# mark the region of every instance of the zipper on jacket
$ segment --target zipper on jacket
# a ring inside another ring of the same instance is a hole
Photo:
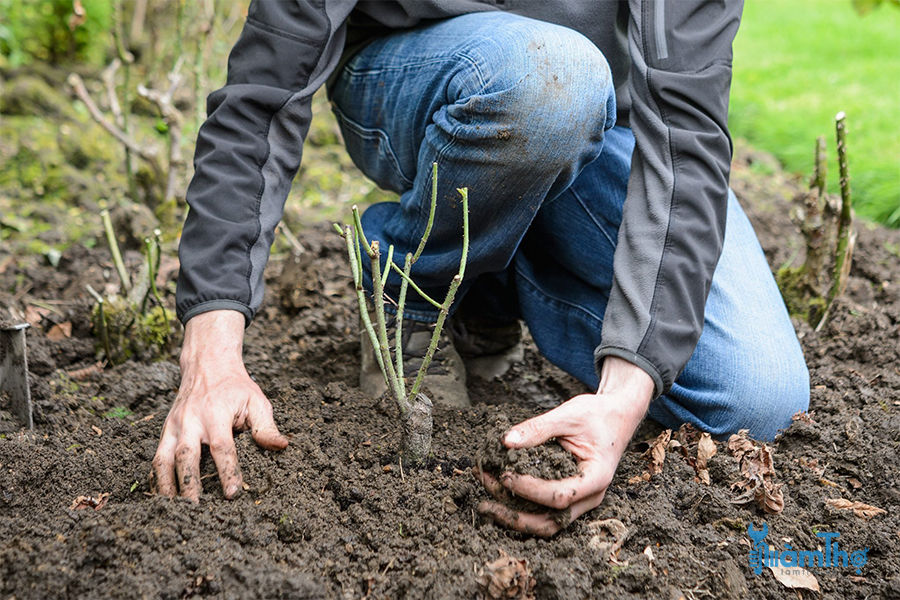
[[[664,0],[656,0],[654,3],[655,17],[655,21],[654,25],[656,38],[657,60],[664,60],[668,58],[668,51],[665,30],[666,26],[665,21],[665,9]]]

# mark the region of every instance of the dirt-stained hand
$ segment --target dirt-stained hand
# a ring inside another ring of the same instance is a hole
[[[244,317],[237,311],[223,310],[204,313],[191,319],[186,326],[184,346],[181,357],[182,381],[178,394],[164,425],[150,475],[152,491],[170,497],[180,494],[198,503],[201,491],[200,470],[201,445],[208,445],[216,465],[225,497],[231,499],[240,493],[243,483],[232,432],[250,429],[257,444],[268,450],[283,450],[289,442],[278,430],[273,419],[272,406],[259,387],[248,375],[241,358]]]
[[[548,412],[512,427],[504,436],[503,443],[510,448],[532,448],[556,437],[562,447],[573,454],[578,462],[579,475],[564,479],[550,481],[523,474],[505,473],[496,478],[487,473],[476,472],[476,476],[498,502],[484,501],[478,507],[479,512],[506,526],[526,533],[547,537],[554,535],[564,527],[549,513],[526,513],[514,511],[502,503],[512,495],[518,496],[555,510],[569,510],[572,521],[599,505],[614,475],[620,459],[628,443],[647,411],[654,389],[653,381],[647,373],[630,362],[614,357],[607,357],[604,363],[598,393],[577,396]]]

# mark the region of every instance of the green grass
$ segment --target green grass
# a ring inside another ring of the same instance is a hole
[[[828,142],[830,190],[837,192],[837,172],[833,116],[840,111],[847,112],[849,164],[855,203],[858,213],[896,227],[900,226],[900,10],[886,4],[861,18],[853,9],[850,0],[746,0],[741,28],[736,39],[730,115],[731,135],[746,138],[756,147],[773,153],[790,172],[812,173],[815,136],[825,135]]]

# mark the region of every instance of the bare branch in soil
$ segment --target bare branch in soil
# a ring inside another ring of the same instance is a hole
[[[855,243],[855,237],[852,233],[852,203],[847,159],[845,114],[842,110],[836,116],[836,133],[841,195],[841,211],[838,224],[836,257],[832,279],[832,285],[829,295],[829,302],[833,302],[835,298],[844,292]]]

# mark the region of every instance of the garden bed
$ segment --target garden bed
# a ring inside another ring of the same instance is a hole
[[[302,287],[289,311],[281,303],[283,259],[269,263],[267,300],[246,337],[247,368],[274,404],[276,422],[292,442],[283,453],[261,451],[245,432],[236,438],[246,489],[235,501],[225,501],[207,451],[202,462],[204,492],[199,504],[150,496],[147,478],[161,428],[180,381],[177,359],[147,364],[133,361],[80,378],[96,360],[85,283],[100,289],[117,278],[102,243],[92,250],[73,245],[54,269],[38,257],[0,257],[0,306],[23,309],[36,299],[54,308],[28,333],[36,430],[22,435],[0,397],[0,588],[4,598],[192,598],[476,598],[478,574],[502,552],[526,561],[534,579],[536,598],[793,598],[817,595],[784,587],[767,568],[756,576],[749,565],[748,523],[767,523],[771,545],[815,550],[818,531],[837,531],[842,550],[870,549],[860,576],[851,568],[811,568],[826,599],[898,597],[900,592],[900,237],[895,231],[862,224],[848,290],[820,334],[804,324],[797,325],[812,377],[811,420],[798,420],[773,444],[776,481],[784,486],[785,509],[775,516],[732,503],[741,472],[723,442],[709,462],[710,486],[695,481],[695,472],[676,452],[669,452],[661,472],[646,482],[642,441],[656,437],[661,428],[648,422],[639,430],[601,506],[549,541],[520,535],[481,520],[474,508],[486,495],[471,475],[475,454],[500,412],[520,421],[584,390],[581,384],[549,365],[529,343],[525,360],[499,381],[471,383],[472,409],[435,408],[434,456],[423,470],[401,469],[397,459],[399,435],[394,406],[358,392],[359,348],[353,294],[340,238],[324,225],[299,234],[317,262],[301,271]],[[802,242],[788,217],[790,199],[801,186],[781,173],[758,174],[770,158],[743,150],[731,181],[757,228],[773,269],[790,259]],[[627,538],[614,560],[592,548],[589,521],[618,518],[627,527]],[[870,521],[826,505],[825,499],[841,497],[887,510]],[[106,493],[102,507],[73,508],[79,495],[96,498]],[[54,324],[71,322],[71,336],[46,336]]]

